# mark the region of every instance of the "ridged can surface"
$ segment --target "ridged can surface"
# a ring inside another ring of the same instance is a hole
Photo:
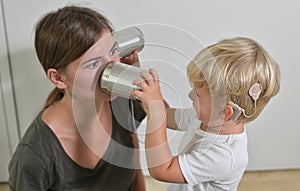
[[[117,62],[109,62],[103,71],[103,72],[100,78],[100,85],[102,89],[114,95],[131,99],[137,99],[131,95],[132,90],[137,89],[139,90],[141,88],[138,86],[133,84],[134,79],[135,80],[144,80],[140,75],[140,74],[144,69],[137,67]]]

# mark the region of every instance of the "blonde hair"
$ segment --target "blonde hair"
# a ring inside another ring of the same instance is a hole
[[[264,48],[254,40],[243,37],[236,37],[236,38],[221,40],[221,41],[206,48],[199,52],[189,64],[187,70],[187,74],[191,83],[195,86],[200,87],[204,84],[208,85],[211,95],[217,95],[225,97],[227,102],[232,101],[236,103],[245,110],[245,115],[251,115],[251,117],[246,117],[242,114],[238,119],[244,122],[248,122],[257,118],[270,99],[278,93],[280,88],[280,69],[278,64]],[[256,83],[259,83],[262,91],[256,103],[250,96],[248,92],[251,86]]]

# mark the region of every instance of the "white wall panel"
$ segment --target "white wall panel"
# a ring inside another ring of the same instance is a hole
[[[0,131],[0,149],[1,153],[0,160],[0,182],[2,182],[7,181],[8,177],[8,169],[7,169],[9,161],[11,154],[10,154],[7,130],[5,115],[4,106],[3,101],[2,90],[0,90]]]
[[[11,155],[17,144],[19,139],[18,134],[18,129],[16,115],[14,100],[13,93],[11,78],[9,67],[9,62],[7,48],[7,42],[5,36],[5,28],[3,16],[2,11],[2,6],[0,2],[0,153],[1,151],[0,158],[0,182],[7,181],[8,177],[8,165]]]

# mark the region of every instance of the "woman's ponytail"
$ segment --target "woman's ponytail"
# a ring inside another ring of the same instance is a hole
[[[61,100],[63,98],[64,94],[63,92],[56,87],[55,87],[49,95],[46,102],[44,106],[44,109],[48,108],[49,106],[53,104],[57,101]]]

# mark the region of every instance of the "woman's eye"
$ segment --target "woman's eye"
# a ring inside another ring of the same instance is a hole
[[[91,69],[96,67],[98,63],[98,60],[96,60],[94,61],[89,64],[88,63],[88,68],[92,68]]]
[[[109,52],[110,56],[116,56],[114,55],[118,54],[118,49],[117,48],[113,48],[110,52],[110,54]]]

